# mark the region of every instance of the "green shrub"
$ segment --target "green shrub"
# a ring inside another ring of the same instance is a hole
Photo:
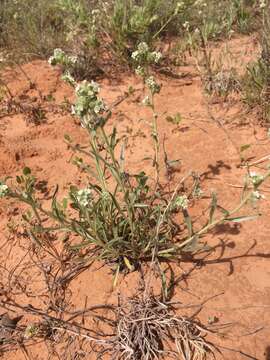
[[[262,118],[267,121],[270,121],[270,12],[269,5],[267,1],[261,1],[262,17],[263,18],[261,35],[260,40],[262,49],[260,58],[256,61],[251,63],[247,66],[247,70],[245,75],[243,78],[243,98],[250,108],[257,108]]]
[[[19,1],[13,0],[4,0],[4,6],[1,6],[0,15],[1,46],[5,46],[12,50],[16,50],[27,58],[38,57],[48,57],[54,48],[64,44],[65,42],[65,27],[62,14],[58,10],[57,5],[57,1],[53,0],[49,2],[45,0],[23,0]]]

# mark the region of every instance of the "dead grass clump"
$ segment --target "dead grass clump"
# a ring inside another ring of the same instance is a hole
[[[109,347],[102,351],[102,355],[109,352],[111,359],[136,360],[149,360],[167,357],[172,358],[180,358],[184,360],[204,360],[209,355],[214,357],[215,346],[206,340],[207,329],[204,327],[192,317],[177,316],[172,304],[162,302],[152,295],[145,298],[141,297],[137,297],[128,301],[126,305],[119,304],[117,311],[117,316],[115,324],[115,331],[116,335]]]

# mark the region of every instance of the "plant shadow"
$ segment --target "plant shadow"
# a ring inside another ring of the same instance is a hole
[[[222,169],[230,170],[231,168],[231,166],[223,162],[225,161],[221,160],[218,160],[215,165],[209,164],[208,167],[209,170],[208,170],[201,174],[201,178],[202,180],[211,179],[213,176],[218,175],[220,174]]]
[[[205,266],[219,264],[224,263],[229,265],[229,270],[227,275],[229,276],[234,273],[234,261],[239,259],[246,258],[265,258],[270,259],[270,253],[259,253],[261,252],[249,253],[256,248],[258,242],[254,241],[252,244],[243,254],[232,256],[224,256],[227,249],[233,249],[237,246],[234,241],[226,241],[220,240],[220,243],[213,247],[211,249],[201,253],[202,256],[194,255],[190,253],[182,253],[180,262],[185,263],[191,263],[195,265],[187,273],[183,273],[177,278],[172,267],[169,261],[160,259],[160,262],[164,262],[168,266],[167,271],[169,278],[168,292],[170,300],[173,297],[175,288],[179,287],[179,283],[183,281],[187,283],[188,278],[192,272],[196,270]],[[213,259],[207,259],[210,255],[215,253],[219,250],[219,255]],[[267,357],[265,359],[270,360],[270,345],[266,350]]]
[[[240,232],[241,228],[241,224],[237,223],[232,224],[228,223],[224,223],[222,224],[216,225],[216,226],[212,231],[213,234],[218,235],[225,234],[234,235],[238,235]]]
[[[265,360],[270,360],[270,346],[267,346],[266,350],[265,351]]]

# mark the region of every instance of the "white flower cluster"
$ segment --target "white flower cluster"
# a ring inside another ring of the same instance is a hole
[[[202,189],[198,186],[194,189],[194,190],[192,194],[193,194],[194,198],[199,199],[203,196],[204,193]]]
[[[58,48],[57,47],[54,51],[53,55],[50,57],[48,61],[50,65],[54,66],[56,65],[69,66],[73,66],[78,62],[78,58],[75,56],[70,56],[65,53],[62,49]]]
[[[160,52],[153,51],[155,52],[151,52],[150,57],[153,61],[153,62],[157,64],[161,61],[162,57],[162,53]]]
[[[188,21],[185,21],[183,24],[184,29],[187,31],[189,30],[190,24]]]
[[[253,200],[256,200],[265,199],[265,196],[263,195],[258,191],[253,191],[252,196]]]
[[[29,324],[26,328],[25,330],[24,337],[27,339],[29,339],[36,335],[39,331],[39,327],[37,325],[33,324]]]
[[[174,207],[178,209],[187,209],[189,204],[189,201],[186,195],[181,195],[183,196],[177,196],[175,200],[174,201]]]
[[[72,75],[71,75],[69,71],[67,71],[62,75],[61,79],[62,77],[62,80],[74,87],[76,84],[76,82]]]
[[[250,172],[249,175],[250,178],[252,183],[254,184],[252,185],[258,185],[264,180],[264,176],[260,174],[258,174],[255,172]]]
[[[3,183],[0,182],[0,198],[3,198],[8,195],[9,191],[9,189],[7,185]]]
[[[179,1],[176,6],[175,8],[174,15],[176,16],[185,5],[184,1]]]
[[[86,189],[82,189],[77,192],[76,197],[77,200],[80,205],[80,206],[85,207],[88,205],[93,198],[92,191],[88,188],[84,188]]]
[[[138,46],[137,50],[132,53],[131,57],[134,61],[140,65],[144,64],[159,63],[162,58],[162,54],[161,52],[157,52],[155,51],[151,52],[147,43],[143,42],[141,42]]]
[[[158,84],[153,76],[150,76],[150,77],[146,79],[146,84],[153,95],[159,93],[161,88],[162,87]]]
[[[72,108],[72,113],[76,115],[81,118],[83,126],[88,126],[93,125],[91,120],[96,120],[97,116],[102,113],[107,109],[102,99],[98,96],[100,89],[98,84],[93,81],[89,82],[85,80],[78,84],[75,90],[76,96],[76,100],[75,104]]]
[[[142,104],[145,106],[151,106],[151,101],[149,96],[147,96],[142,100]]]
[[[266,6],[266,0],[260,0],[259,3],[259,5],[260,9],[264,9]]]
[[[135,71],[136,74],[141,77],[145,77],[145,68],[144,70],[143,66],[138,66]]]
[[[93,15],[91,16],[96,16],[100,15],[100,10],[98,9],[93,9],[91,13]]]
[[[139,62],[140,62],[141,59],[147,57],[147,55],[149,52],[149,48],[146,42],[141,42],[138,46],[137,50],[133,52],[131,56],[134,61]]]

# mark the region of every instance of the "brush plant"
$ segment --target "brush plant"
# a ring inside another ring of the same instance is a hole
[[[135,63],[149,94],[144,101],[145,105],[150,107],[153,113],[152,132],[154,154],[153,163],[156,173],[155,182],[143,171],[131,175],[125,164],[125,147],[118,136],[116,128],[108,130],[108,121],[111,117],[113,111],[100,96],[100,86],[93,81],[84,81],[77,83],[69,74],[68,82],[74,88],[76,99],[72,109],[73,116],[78,117],[89,138],[88,146],[74,143],[70,136],[66,135],[65,140],[68,145],[77,155],[74,162],[86,173],[87,185],[81,189],[72,184],[66,198],[59,199],[57,185],[53,194],[50,207],[46,206],[38,197],[37,181],[29,168],[25,168],[22,174],[15,179],[6,178],[0,184],[0,198],[6,197],[27,205],[29,209],[23,215],[26,231],[29,238],[40,246],[51,246],[50,239],[57,237],[64,232],[67,236],[72,235],[73,240],[66,244],[71,250],[80,252],[86,249],[91,258],[98,258],[114,266],[116,275],[123,269],[134,270],[141,262],[157,258],[175,258],[185,252],[195,253],[203,248],[199,245],[199,238],[218,224],[230,221],[240,222],[251,218],[237,216],[240,209],[249,202],[258,201],[259,187],[268,176],[269,172],[263,175],[248,175],[240,203],[232,210],[226,210],[219,205],[216,194],[212,194],[209,215],[205,225],[197,229],[189,213],[189,207],[199,192],[198,181],[189,196],[183,189],[184,179],[179,182],[172,195],[168,198],[160,188],[159,143],[157,124],[158,117],[155,107],[155,97],[161,88],[154,76],[150,74],[149,64],[160,60],[162,54],[151,52],[147,44],[142,43],[131,57]],[[65,56],[58,51],[60,62],[66,64]],[[182,214],[183,221],[175,221],[176,213]],[[55,57],[50,59],[51,65],[58,62]]]

